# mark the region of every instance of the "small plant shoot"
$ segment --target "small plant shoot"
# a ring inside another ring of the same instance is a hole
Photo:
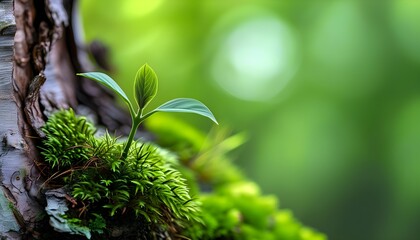
[[[157,93],[158,87],[158,79],[154,71],[148,65],[144,65],[136,72],[134,84],[135,102],[129,100],[126,94],[110,76],[98,72],[82,73],[77,75],[95,80],[113,91],[127,103],[132,119],[132,127],[127,141],[121,142],[106,131],[102,136],[96,135],[97,127],[84,116],[77,116],[72,109],[63,109],[53,113],[42,128],[46,136],[39,147],[44,161],[37,163],[42,169],[41,174],[48,180],[44,181],[46,206],[45,211],[51,226],[58,235],[62,233],[81,235],[76,239],[154,239],[163,237],[167,239],[245,239],[326,240],[326,236],[302,225],[294,218],[290,211],[278,209],[277,199],[273,196],[262,195],[260,190],[256,184],[246,179],[227,157],[227,152],[238,146],[227,139],[220,142],[221,135],[215,135],[204,150],[195,146],[207,140],[204,134],[195,134],[194,138],[184,138],[185,126],[171,123],[173,130],[165,131],[160,123],[147,129],[156,134],[158,143],[132,141],[141,122],[157,112],[182,112],[199,114],[217,122],[211,111],[202,103],[194,99],[184,98],[173,99],[152,110],[145,111]],[[201,185],[209,186],[213,190],[202,192]],[[176,143],[182,141],[181,147]]]
[[[121,157],[124,160],[127,156],[134,137],[139,126],[142,122],[153,114],[159,112],[176,112],[193,113],[207,117],[217,124],[217,121],[212,113],[204,104],[197,100],[189,98],[179,98],[171,100],[163,104],[147,113],[143,113],[146,106],[150,103],[157,93],[158,87],[158,79],[153,69],[145,63],[137,72],[134,83],[135,98],[137,107],[136,110],[133,105],[125,93],[117,83],[109,76],[103,73],[97,72],[80,73],[76,75],[96,81],[110,89],[123,99],[126,104],[128,105],[132,120],[132,127],[128,139]]]

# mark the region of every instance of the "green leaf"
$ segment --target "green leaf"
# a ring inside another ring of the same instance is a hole
[[[218,124],[217,120],[216,119],[212,113],[204,104],[197,100],[189,98],[178,98],[169,101],[163,104],[146,115],[149,116],[156,112],[174,112],[193,113],[204,116],[210,119],[217,124]]]
[[[137,72],[135,78],[135,82],[134,84],[136,101],[140,109],[144,109],[147,105],[155,96],[157,92],[158,86],[158,79],[153,69],[146,64],[144,64]]]
[[[132,105],[129,99],[125,93],[120,87],[111,77],[106,74],[99,72],[89,72],[87,73],[79,73],[76,75],[80,76],[96,81],[103,85],[112,90],[116,93],[128,104],[131,109]]]

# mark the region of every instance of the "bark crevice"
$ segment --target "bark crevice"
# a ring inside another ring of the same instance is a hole
[[[0,131],[0,208],[7,209],[1,213],[7,214],[0,217],[0,238],[11,239],[30,239],[34,236],[39,236],[37,229],[40,224],[38,217],[44,212],[45,200],[40,189],[43,182],[43,177],[37,164],[40,160],[38,148],[44,135],[41,129],[49,115],[58,109],[71,107],[75,109],[94,114],[98,124],[106,126],[109,130],[118,134],[127,134],[130,128],[130,118],[126,111],[115,105],[113,94],[96,84],[76,77],[77,72],[93,71],[92,65],[88,61],[86,50],[90,49],[82,43],[79,17],[77,13],[77,1],[69,0],[0,0],[0,114],[1,118]]]

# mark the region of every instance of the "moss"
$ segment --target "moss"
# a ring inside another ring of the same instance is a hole
[[[204,143],[204,149],[188,152],[192,157],[182,161],[184,165],[178,167],[187,169],[189,181],[201,188],[200,199],[202,203],[201,209],[204,225],[197,224],[185,229],[185,235],[191,236],[195,239],[271,239],[294,240],[327,240],[325,235],[305,226],[298,221],[289,210],[281,210],[278,205],[278,199],[272,195],[263,195],[257,184],[247,179],[241,172],[230,160],[228,156],[230,151],[245,141],[246,137],[241,133],[230,136],[223,130],[206,137],[199,138],[200,134],[194,134],[195,138],[184,137],[182,131],[176,130],[171,131],[168,127],[164,132],[157,130],[158,125],[150,123],[153,119],[147,125],[157,136],[158,143],[164,147],[170,148],[178,153],[178,148],[174,143],[178,139],[183,139],[185,146],[193,146],[197,144],[184,141],[189,140]],[[159,125],[165,125],[161,118]],[[181,155],[184,150],[180,149]]]
[[[173,153],[153,143],[133,143],[126,160],[121,160],[124,143],[107,133],[100,137],[94,137],[95,127],[83,117],[76,116],[72,110],[62,110],[51,116],[44,128],[47,138],[43,141],[42,152],[44,159],[44,173],[48,176],[47,187],[66,187],[72,206],[65,216],[71,223],[89,228],[93,239],[159,239],[171,237],[173,239],[187,238],[194,239],[273,239],[296,240],[326,240],[326,236],[304,226],[294,218],[289,210],[280,210],[276,196],[263,195],[256,184],[246,179],[227,157],[227,152],[233,148],[226,146],[229,141],[206,142],[204,135],[196,134],[194,138],[181,137],[182,132],[178,131],[172,136],[168,130],[157,136],[158,144],[164,145],[171,143],[178,137],[183,140],[186,146],[197,146],[193,141],[202,142],[207,147],[201,150],[195,147],[189,149],[188,159],[184,151],[177,146]],[[176,156],[180,151],[183,156],[182,161],[178,162]],[[191,191],[197,196],[192,198]],[[236,136],[235,141],[241,137]]]
[[[201,221],[199,214],[199,202],[190,196],[186,183],[180,172],[173,167],[174,161],[166,161],[167,154],[156,146],[149,143],[137,143],[132,146],[125,161],[120,159],[124,145],[108,134],[98,138],[94,136],[95,128],[85,118],[76,116],[72,110],[58,112],[50,117],[44,128],[47,137],[44,141],[42,154],[45,160],[50,177],[49,184],[55,186],[64,186],[68,189],[69,195],[73,200],[73,206],[65,216],[73,224],[88,227],[95,233],[109,235],[119,235],[110,231],[103,233],[110,226],[116,226],[115,222],[127,217],[140,223],[149,225],[148,228],[174,235],[189,223]]]
[[[273,239],[296,240],[326,240],[326,236],[304,226],[295,219],[290,211],[286,210],[279,210],[276,196],[265,196],[261,194],[256,184],[248,181],[244,181],[228,185],[220,189],[208,194],[201,195],[203,220],[206,228],[194,227],[186,231],[195,231],[188,235],[196,235],[198,239]]]

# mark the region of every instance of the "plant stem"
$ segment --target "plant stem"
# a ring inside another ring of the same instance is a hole
[[[127,141],[122,154],[121,159],[124,160],[127,158],[129,150],[135,135],[140,124],[143,120],[141,117],[141,113],[140,112],[137,116],[133,117],[132,118],[132,127]]]

